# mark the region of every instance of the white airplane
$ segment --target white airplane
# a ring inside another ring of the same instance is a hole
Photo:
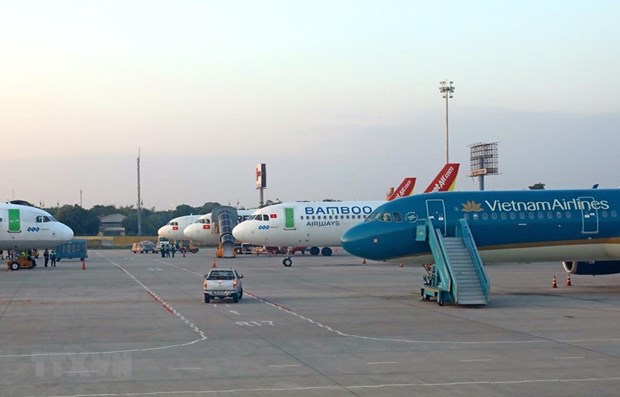
[[[220,232],[212,220],[212,212],[201,216],[193,223],[187,226],[183,231],[184,236],[185,238],[208,246],[217,246],[220,241]],[[257,209],[251,209],[249,210],[237,210],[238,219],[237,220],[237,224],[247,220]]]
[[[333,253],[330,247],[339,246],[341,238],[345,231],[364,220],[376,208],[387,201],[344,201],[340,202],[288,202],[265,207],[256,211],[250,218],[233,229],[233,236],[237,241],[270,247],[310,247],[310,254],[329,256]],[[452,190],[458,173],[459,164],[448,162],[424,192]],[[287,255],[282,264],[287,267],[292,265],[291,257]]]
[[[72,229],[66,225],[58,221],[50,214],[42,209],[31,206],[11,203],[2,203],[0,206],[0,249],[5,250],[15,249],[17,251],[24,249],[37,249],[54,247],[60,244],[68,242],[73,239],[74,234]]]
[[[158,229],[158,237],[168,238],[169,240],[180,241],[186,239],[183,232],[186,227],[196,221],[201,215],[187,215],[174,218],[165,225]]]

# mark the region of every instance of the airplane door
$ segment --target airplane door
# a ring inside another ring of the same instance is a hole
[[[285,222],[284,229],[287,230],[294,230],[296,229],[294,219],[294,208],[284,208],[284,212]]]
[[[579,201],[583,203],[583,208],[581,209],[582,219],[582,233],[587,234],[594,234],[599,232],[599,223],[598,210],[593,208],[593,206],[585,203],[591,203],[595,199],[592,197],[578,197]]]
[[[427,216],[430,220],[431,218],[435,229],[440,229],[443,236],[447,235],[446,234],[446,224],[445,205],[443,200],[437,199],[430,200],[426,200]]]
[[[21,232],[20,211],[19,209],[8,209],[8,219],[9,217],[8,232],[11,233],[19,233]]]

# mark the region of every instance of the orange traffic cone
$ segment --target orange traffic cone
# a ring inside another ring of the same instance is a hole
[[[85,261],[85,259],[83,259],[82,262],[82,270],[86,270]]]
[[[555,275],[554,274],[552,281],[552,288],[557,288],[557,283]]]
[[[212,268],[216,268],[216,261],[214,257],[212,264]]]
[[[572,286],[572,284],[570,274],[567,274],[566,285],[568,286]]]

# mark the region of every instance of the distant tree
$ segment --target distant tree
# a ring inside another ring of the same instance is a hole
[[[66,204],[65,206],[58,208],[56,218],[61,222],[65,224],[71,228],[76,236],[96,235],[98,233],[100,225],[100,221],[97,215],[93,212],[85,209],[77,205],[71,206]]]
[[[534,184],[534,185],[527,187],[531,190],[544,190],[545,188],[545,184],[541,182],[537,183]]]
[[[117,208],[113,205],[95,205],[89,210],[93,213],[99,218],[113,214],[118,213],[118,212]]]

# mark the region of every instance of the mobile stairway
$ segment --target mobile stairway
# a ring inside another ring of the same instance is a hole
[[[425,283],[421,288],[422,299],[429,300],[433,297],[440,306],[446,303],[453,303],[459,305],[485,305],[489,303],[490,285],[476,246],[473,236],[466,221],[462,219],[458,220],[454,237],[443,236],[440,229],[434,227],[431,219],[421,221],[417,226],[416,241],[428,241],[435,263],[425,266],[428,273],[424,278]]]
[[[220,238],[219,246],[217,252],[217,257],[222,258],[235,258],[234,247],[235,240],[232,234],[232,230],[237,223],[238,218],[237,211],[235,208],[227,206],[221,206],[213,209],[212,214],[212,222],[217,222]]]

